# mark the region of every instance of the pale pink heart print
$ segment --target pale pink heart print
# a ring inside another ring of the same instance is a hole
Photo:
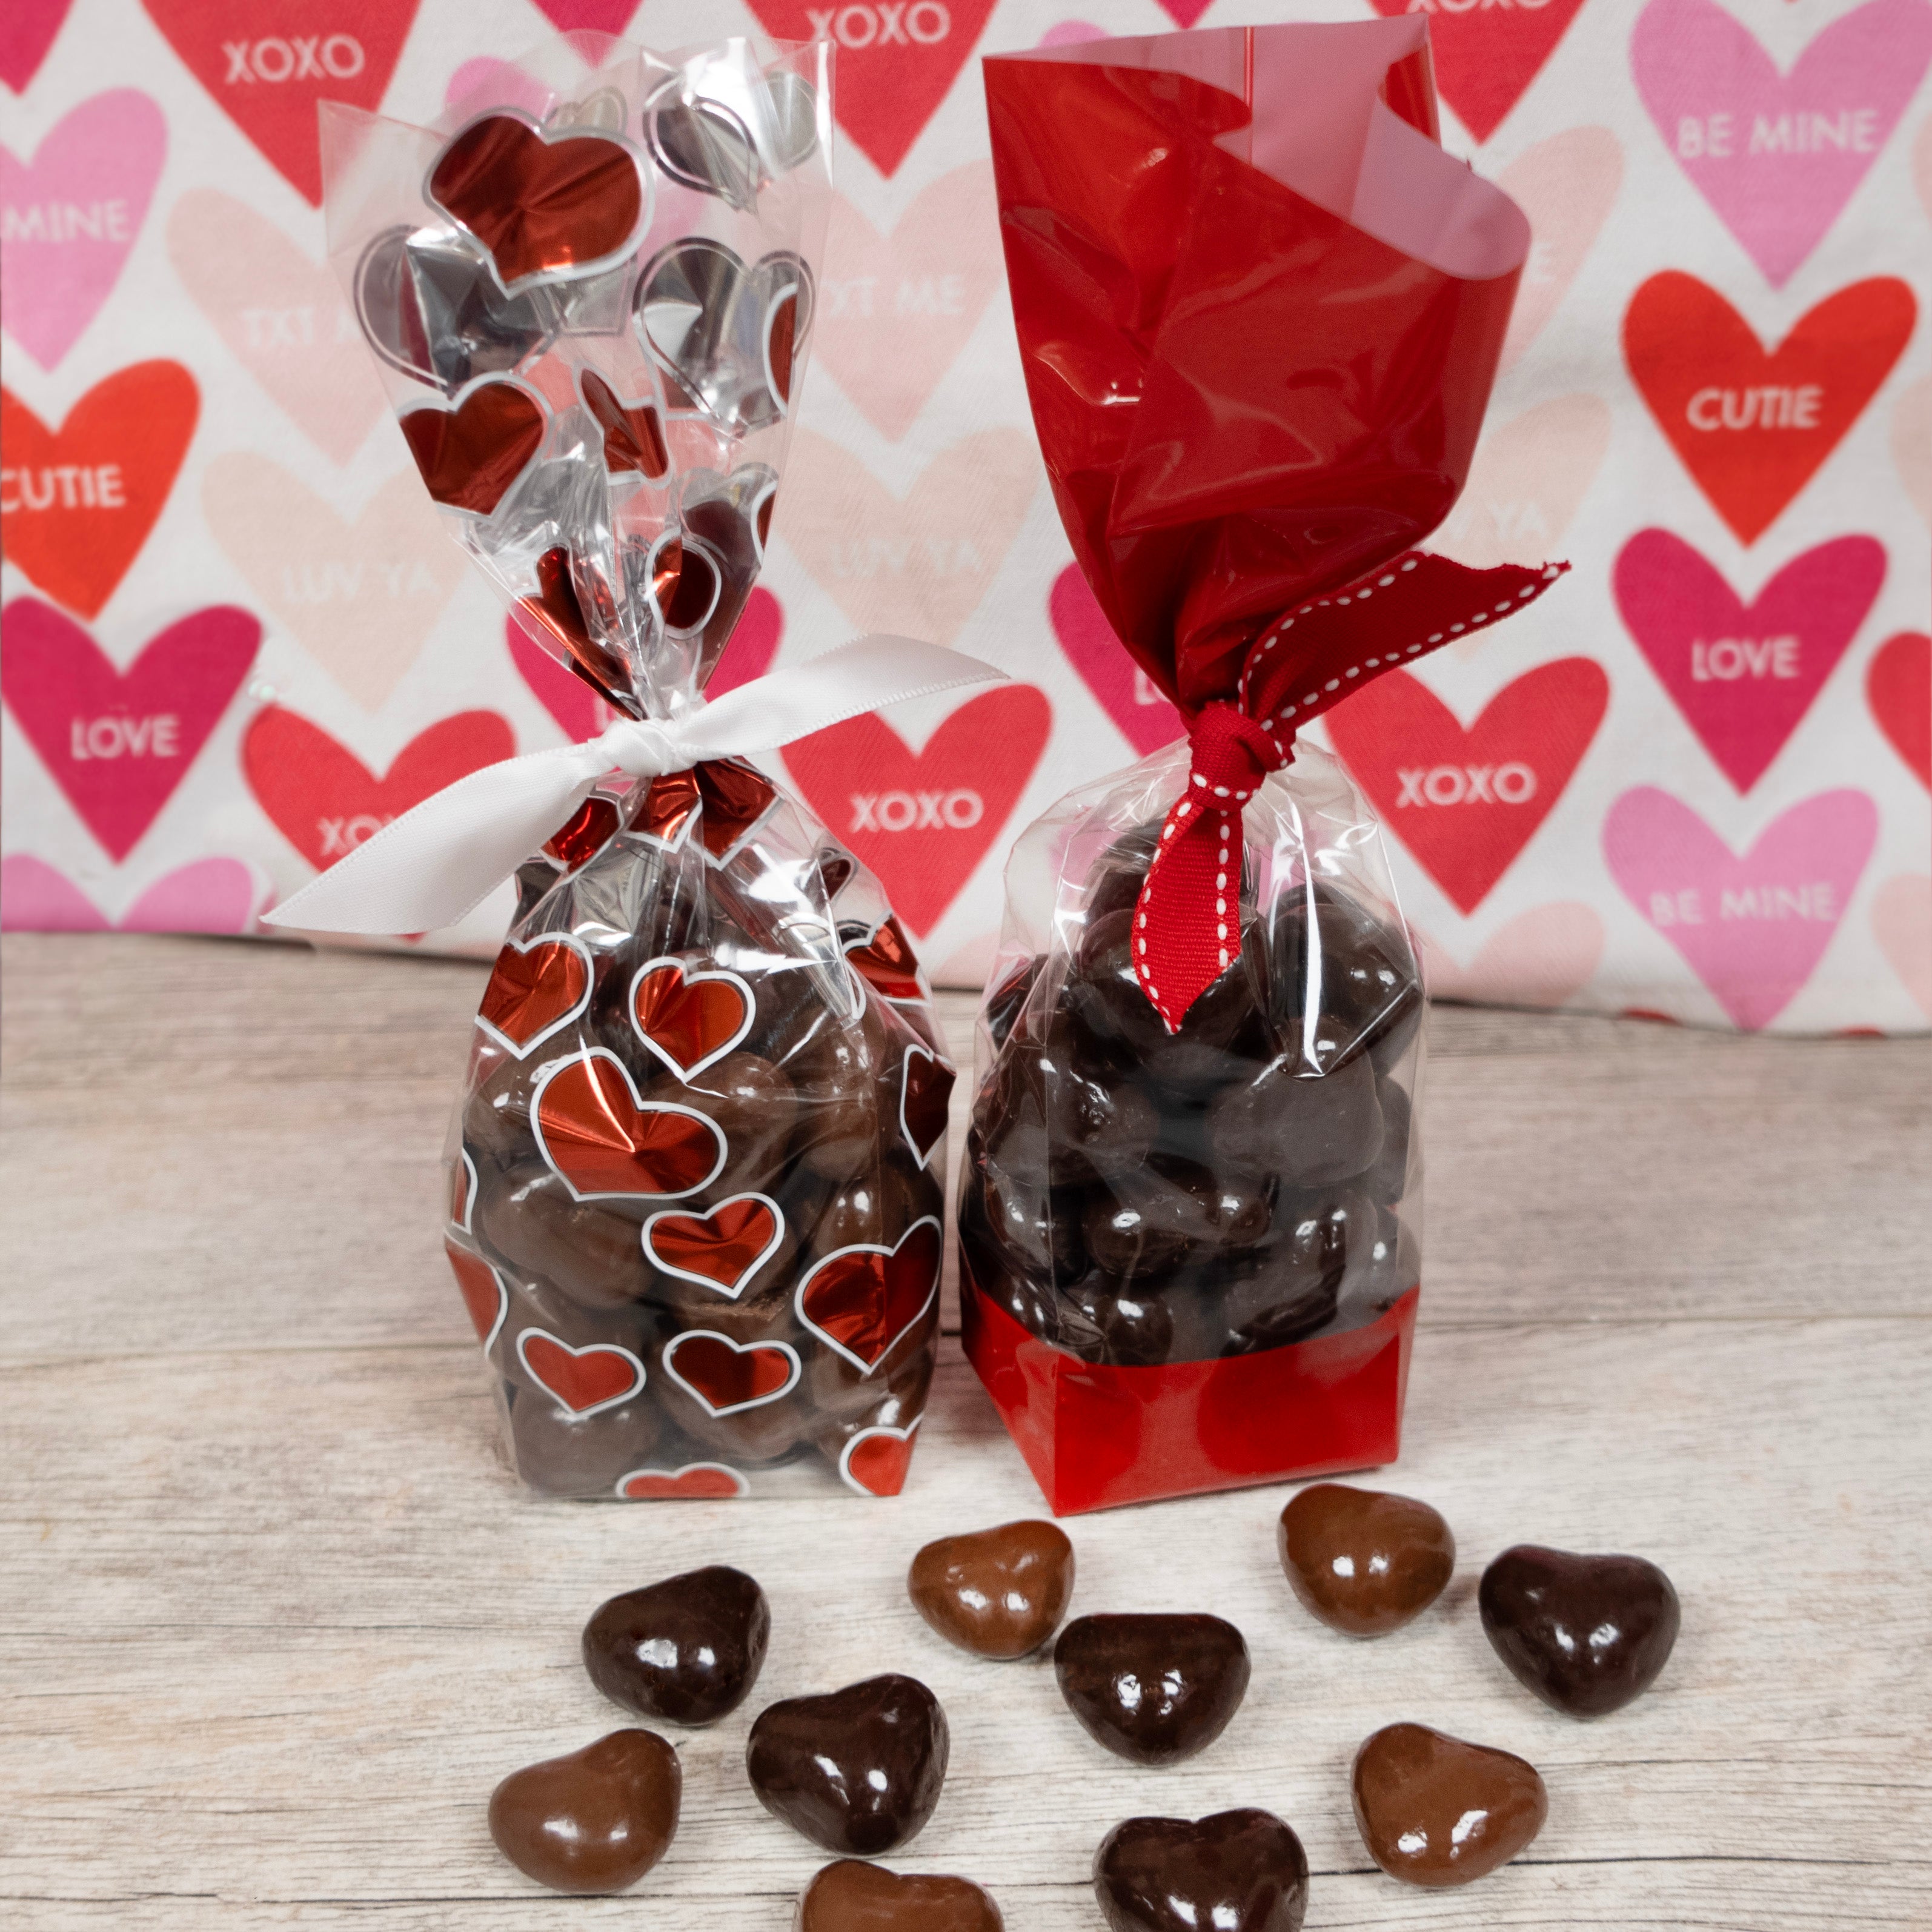
[[[183,195],[168,217],[167,237],[171,260],[189,293],[251,375],[315,444],[338,464],[352,457],[383,408],[383,398],[363,342],[332,274],[252,208],[215,189],[195,189]]]
[[[1907,494],[1922,518],[1932,526],[1932,377],[1909,386],[1899,396],[1893,412],[1891,437],[1892,453]]]
[[[825,272],[818,285],[814,353],[868,421],[894,441],[905,434],[965,344],[1001,280],[1003,271],[992,166],[980,160],[951,171],[926,186],[886,236],[842,196],[834,196],[827,236]]]
[[[144,221],[166,150],[166,127],[159,106],[139,90],[118,88],[93,96],[72,109],[44,137],[29,162],[0,147],[0,276],[5,285],[5,330],[46,369],[55,368],[100,309],[116,284]]]
[[[1558,556],[1562,540],[1603,463],[1611,434],[1611,412],[1597,397],[1580,394],[1553,398],[1484,433],[1466,484],[1453,513],[1429,542],[1429,548],[1474,569],[1508,562],[1537,566]]]
[[[1875,896],[1872,914],[1873,930],[1881,950],[1921,1010],[1932,1021],[1932,879],[1904,874],[1886,880]]]
[[[1536,144],[1498,175],[1498,184],[1519,204],[1530,222],[1532,240],[1502,353],[1501,368],[1506,370],[1526,350],[1555,313],[1596,239],[1620,190],[1623,172],[1622,149],[1615,135],[1606,128],[1587,126],[1567,130]]]
[[[31,855],[18,854],[0,862],[0,930],[50,932],[190,932],[232,934],[248,932],[252,926],[256,889],[248,866],[234,860],[218,857],[195,862],[168,873],[143,890],[119,920],[109,921],[79,888],[55,868]]]
[[[1110,626],[1078,567],[1069,565],[1056,579],[1049,596],[1049,617],[1062,650],[1102,708],[1138,753],[1144,755],[1180,736],[1185,728],[1177,710],[1130,656]]]
[[[1417,928],[1430,997],[1462,1001],[1553,1009],[1568,1004],[1590,982],[1601,957],[1605,938],[1602,921],[1594,909],[1581,903],[1566,902],[1535,908],[1511,920],[1487,938],[1467,967],[1460,964],[1432,936]]]
[[[1784,76],[1747,27],[1714,0],[1651,0],[1631,35],[1630,57],[1636,87],[1666,145],[1717,214],[1774,287],[1781,287],[1826,235],[1894,130],[1932,57],[1932,4],[1927,0],[1870,0],[1821,29]]]
[[[446,106],[453,107],[474,96],[478,105],[523,107],[539,119],[548,113],[556,98],[552,90],[510,62],[487,56],[478,56],[465,61],[452,73],[446,89]]]
[[[1602,832],[1606,862],[1618,887],[1652,927],[1674,946],[1734,1023],[1747,1032],[1768,1026],[1781,1014],[1810,978],[1838,926],[1873,850],[1879,826],[1876,806],[1864,793],[1846,788],[1817,794],[1780,814],[1742,855],[1735,854],[1693,808],[1655,787],[1626,791],[1612,805]]]

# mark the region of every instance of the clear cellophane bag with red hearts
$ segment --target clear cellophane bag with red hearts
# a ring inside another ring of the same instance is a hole
[[[1416,1122],[1425,1000],[1378,825],[1337,764],[1295,734],[1347,692],[1534,598],[1557,572],[1472,572],[1412,548],[1448,512],[1467,473],[1528,238],[1519,211],[1438,148],[1426,26],[1398,20],[1096,41],[985,62],[994,162],[1020,352],[1046,467],[1076,557],[1124,650],[1183,716],[1190,738],[1060,804],[1017,842],[1008,869],[1005,937],[982,1011],[958,1215],[965,1348],[1057,1513],[1388,1462],[1395,1457],[1421,1275],[1420,1157]]]
[[[484,994],[448,1145],[448,1255],[493,1375],[510,1460],[532,1487],[554,1496],[632,1498],[776,1495],[830,1486],[886,1496],[902,1484],[932,1375],[938,1330],[947,1066],[920,970],[875,880],[800,806],[748,763],[720,758],[652,781],[608,782],[520,871],[515,917]],[[429,491],[531,636],[623,716],[674,718],[693,704],[719,661],[758,571],[806,355],[829,193],[829,50],[736,41],[663,57],[596,34],[573,34],[489,75],[432,129],[338,113],[326,140],[331,246]]]

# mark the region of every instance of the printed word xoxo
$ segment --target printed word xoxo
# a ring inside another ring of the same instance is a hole
[[[224,79],[226,84],[282,82],[310,78],[344,80],[362,73],[365,64],[364,51],[359,40],[344,34],[289,39],[274,36],[250,42],[223,42],[223,53],[229,64]]]
[[[967,298],[964,277],[955,273],[898,280],[890,311],[875,304],[874,295],[880,278],[868,275],[820,284],[824,316],[828,319],[870,320],[887,313],[896,316],[956,316],[964,314]]]
[[[1496,10],[1536,12],[1550,4],[1550,0],[1409,0],[1406,11],[1411,14],[1443,14],[1453,15]]]
[[[1792,634],[1757,640],[1721,638],[1707,644],[1702,639],[1693,641],[1690,674],[1694,682],[1735,681],[1745,677],[1795,680],[1802,676],[1799,638]]]
[[[345,818],[320,818],[316,823],[324,858],[338,856],[356,848],[390,822],[394,814],[374,814],[364,813]]]
[[[1798,920],[1827,925],[1835,923],[1841,911],[1838,896],[1831,882],[1791,886],[1766,884],[1720,890],[1718,917],[1720,922]],[[1674,892],[1652,892],[1649,901],[1652,922],[1659,928],[1707,923],[1701,889],[1686,886]]]
[[[1748,154],[1818,154],[1829,152],[1874,155],[1882,142],[1876,109],[1846,110],[1834,116],[1814,112],[1754,116],[1745,148],[1738,150],[1733,115],[1726,112],[1679,118],[1676,150],[1679,159],[1730,158],[1740,152]]]
[[[1519,806],[1535,797],[1538,785],[1534,770],[1523,762],[1513,760],[1497,766],[1443,764],[1426,768],[1397,768],[1401,788],[1396,808],[1432,806],[1441,807],[1479,802],[1496,802]]]
[[[122,469],[117,463],[91,466],[61,465],[34,469],[0,469],[0,514],[53,508],[120,508],[126,506]]]
[[[853,814],[849,831],[870,830],[899,832],[916,829],[966,830],[979,824],[985,814],[982,796],[976,790],[958,788],[947,791],[917,792],[895,790],[874,795],[850,795]]]
[[[87,720],[76,717],[70,721],[70,756],[74,762],[104,761],[124,757],[173,758],[180,756],[180,728],[178,716],[170,712],[142,717],[104,716]]]
[[[1773,385],[1740,389],[1706,387],[1694,392],[1686,405],[1685,416],[1693,428],[1704,432],[1762,428],[1818,429],[1823,390],[1816,383],[1790,386]]]
[[[910,4],[890,4],[890,0],[878,0],[878,4],[859,4],[823,9],[806,8],[814,38],[835,40],[839,45],[854,50],[874,46],[934,45],[949,38],[952,26],[950,13],[940,0],[910,0]]]

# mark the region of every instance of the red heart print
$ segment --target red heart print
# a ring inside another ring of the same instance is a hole
[[[514,755],[515,741],[508,723],[494,712],[460,712],[425,729],[406,744],[380,779],[329,734],[290,710],[270,706],[254,719],[243,739],[242,764],[250,787],[262,810],[305,859],[320,869],[328,867],[399,814],[470,772]]]
[[[495,113],[473,122],[452,140],[430,172],[430,199],[482,242],[506,290],[530,277],[593,265],[621,253],[635,232],[645,209],[643,177],[632,150],[604,135],[568,129],[550,139],[510,113]]]
[[[1487,140],[1528,87],[1550,57],[1581,5],[1582,0],[1548,0],[1545,4],[1472,4],[1444,0],[1440,7],[1415,0],[1373,0],[1378,13],[1386,18],[1424,10],[1430,14],[1430,47],[1439,92],[1479,144]]]
[[[518,1335],[516,1349],[526,1372],[568,1412],[580,1417],[596,1413],[625,1402],[644,1385],[645,1372],[642,1362],[629,1350],[616,1344],[592,1343],[575,1348],[542,1329],[526,1328]]]
[[[1652,528],[1633,536],[1618,558],[1613,575],[1615,592],[1625,625],[1706,748],[1741,793],[1750,790],[1801,722],[1876,598],[1886,572],[1884,548],[1868,536],[1844,537],[1807,550],[1785,566],[1747,604],[1696,550],[1670,532]]]
[[[868,713],[817,733],[784,748],[785,765],[814,812],[878,876],[905,925],[922,934],[932,932],[992,846],[1040,761],[1052,728],[1052,708],[1044,693],[1029,685],[1010,682],[980,694],[954,711],[917,753],[877,713]]]
[[[476,1022],[487,1036],[520,1060],[587,1010],[594,978],[593,965],[584,943],[572,935],[548,934],[521,940],[509,940],[500,952],[482,999]]]
[[[794,41],[830,37],[838,48],[838,85],[833,99],[838,124],[884,176],[891,176],[948,94],[992,11],[993,0],[914,0],[903,8],[893,0],[852,0],[830,11],[804,0],[750,0],[751,9],[774,38]]]
[[[1886,736],[1922,784],[1932,790],[1932,637],[1922,633],[1901,632],[1886,640],[1874,656],[1866,676],[1866,696],[1870,710]]]
[[[575,869],[598,853],[616,832],[622,821],[618,802],[602,794],[594,793],[585,799],[575,813],[544,844],[542,850],[566,872]]]
[[[606,1048],[590,1048],[544,1070],[532,1096],[532,1121],[539,1149],[578,1200],[622,1197],[678,1198],[697,1191],[715,1180],[727,1156],[726,1136],[710,1117],[681,1103],[644,1103],[622,1060]]]
[[[508,1290],[496,1270],[475,1255],[446,1240],[446,1251],[473,1327],[486,1354],[493,1346],[508,1310]]]
[[[0,444],[6,450],[6,480],[0,503],[8,558],[46,595],[85,618],[95,617],[131,567],[165,506],[199,417],[199,392],[193,376],[176,362],[156,360],[134,364],[103,379],[75,404],[56,431],[10,392],[0,388]]]
[[[642,1043],[686,1082],[724,1057],[740,1044],[750,1031],[755,1012],[755,1000],[747,983],[736,974],[719,969],[694,972],[683,960],[662,957],[640,966],[632,980],[628,1004],[633,1025]]]
[[[514,380],[489,376],[472,386],[448,409],[432,404],[406,410],[398,421],[432,500],[478,516],[488,517],[532,461],[544,439],[547,414],[538,394]]]
[[[1186,728],[1178,710],[1129,655],[1112,629],[1079,567],[1070,564],[1060,573],[1048,596],[1048,617],[1062,650],[1104,710],[1139,755],[1145,755],[1182,736]]]
[[[761,585],[752,589],[718,664],[705,686],[706,696],[712,699],[765,674],[770,668],[781,642],[784,626],[783,610],[777,597]]]
[[[666,1342],[662,1358],[665,1373],[714,1416],[724,1416],[780,1400],[797,1383],[802,1370],[796,1352],[785,1342],[752,1342],[742,1345],[713,1330],[689,1330]]]
[[[1700,489],[1742,542],[1751,544],[1792,501],[1857,420],[1903,352],[1915,326],[1916,303],[1910,287],[1895,277],[1876,277],[1843,288],[1807,310],[1774,351],[1768,352],[1728,300],[1692,275],[1670,270],[1648,279],[1634,294],[1623,321],[1623,350],[1633,378],[1660,426]]]
[[[616,36],[620,35],[638,7],[640,0],[535,0],[535,3],[561,33],[585,29]]]
[[[578,743],[598,735],[619,714],[590,683],[560,663],[548,648],[532,638],[513,614],[505,620],[506,641],[514,666],[530,688],[570,741]]]
[[[625,400],[599,376],[587,368],[580,372],[580,385],[584,405],[604,433],[604,467],[614,475],[632,471],[649,479],[662,479],[668,471],[670,460],[656,403],[650,399],[634,403]]]
[[[16,94],[24,93],[51,46],[70,9],[73,0],[13,0],[0,15],[0,80]]]
[[[1331,742],[1383,818],[1443,892],[1466,916],[1480,904],[1556,805],[1600,725],[1608,703],[1609,680],[1595,661],[1580,657],[1558,660],[1527,672],[1499,690],[1466,731],[1446,706],[1409,672],[1388,672],[1326,715]]]
[[[142,0],[148,14],[198,81],[254,146],[310,204],[320,207],[322,193],[316,103],[329,99],[374,112],[379,107],[417,11],[418,0]]]
[[[794,1298],[796,1311],[805,1326],[863,1373],[869,1373],[931,1306],[938,1294],[941,1253],[940,1223],[928,1216],[914,1222],[891,1249],[878,1244],[857,1244],[836,1251],[814,1265],[800,1282]]]
[[[888,1000],[908,1001],[923,999],[925,990],[919,963],[896,917],[889,916],[869,934],[849,940],[844,947],[846,958],[875,992]]]
[[[902,1429],[880,1426],[856,1432],[848,1442],[840,1456],[839,1474],[849,1485],[862,1493],[884,1498],[900,1494],[908,1477],[919,1419]]]
[[[948,1101],[956,1078],[953,1070],[929,1049],[914,1043],[907,1047],[903,1060],[899,1112],[900,1131],[922,1170],[926,1167],[935,1149],[943,1142],[948,1124]]]
[[[117,864],[124,860],[175,793],[246,676],[259,650],[262,627],[250,614],[234,607],[208,607],[157,633],[124,673],[116,668],[83,628],[52,606],[32,598],[16,598],[0,620],[0,693],[68,801]]]
[[[782,1244],[785,1220],[777,1203],[763,1194],[752,1192],[733,1196],[706,1212],[669,1210],[653,1215],[644,1223],[641,1246],[646,1258],[663,1272],[710,1287],[735,1300]]]
[[[450,1213],[452,1224],[466,1234],[470,1232],[479,1178],[475,1163],[466,1148],[459,1148],[450,1171],[452,1193]]]
[[[643,1469],[631,1472],[620,1479],[615,1490],[619,1497],[627,1500],[711,1500],[740,1498],[749,1494],[749,1481],[740,1472],[722,1464],[706,1462],[686,1465],[675,1471]]]

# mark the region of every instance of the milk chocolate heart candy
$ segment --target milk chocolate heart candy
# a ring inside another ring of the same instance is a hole
[[[923,1546],[913,1558],[907,1586],[914,1604],[926,1622],[948,1641],[975,1655],[1004,1660],[1029,1655],[1046,1642],[1058,1627],[1072,1594],[1075,1574],[1074,1550],[1065,1533],[1048,1522],[1023,1520],[982,1532],[942,1538]]]
[[[1277,1550],[1283,1569],[1298,1599],[1318,1620],[1349,1636],[1377,1636],[1401,1628],[1435,1601],[1449,1581],[1454,1568],[1455,1541],[1443,1516],[1429,1505],[1408,1497],[1322,1482],[1304,1488],[1283,1508],[1277,1527]]]
[[[778,1202],[763,1193],[752,1192],[733,1196],[707,1211],[664,1210],[646,1219],[642,1232],[643,1252],[652,1264],[665,1273],[736,1300],[786,1245],[787,1220]]]
[[[606,1893],[624,1890],[644,1876],[668,1850],[678,1826],[682,1773],[676,1752],[666,1741],[646,1730],[616,1731],[580,1750],[527,1766],[506,1778],[493,1792],[489,1807],[490,1832],[500,1850],[525,1874],[552,1889],[569,1893]]]
[[[1200,1751],[1220,1735],[1238,1709],[1250,1680],[1248,1649],[1238,1629],[1221,1618],[1206,1614],[1106,1614],[1077,1618],[1062,1631],[1054,1651],[1055,1674],[1069,1708],[1090,1737],[1118,1755],[1143,1765],[1171,1764]]]
[[[1094,1868],[1094,1894],[1113,1932],[1300,1932],[1306,1907],[1310,1876],[1305,1852],[1296,1834],[1278,1816],[1252,1808],[1218,1814],[1197,1820],[1148,1816],[1129,1819],[1112,1829],[1096,1852]]]
[[[702,970],[692,961],[659,957],[639,966],[632,980],[629,1008],[636,1034],[644,1047],[686,1082],[733,1052],[749,1034],[755,1012],[755,998],[747,982],[737,974],[720,969]]]
[[[705,1114],[682,1103],[644,1102],[622,1061],[607,1048],[590,1048],[544,1070],[532,1095],[531,1121],[537,1144],[544,1158],[578,1200],[632,1196],[675,1198],[694,1192],[716,1179],[724,1165],[728,1150],[724,1133]]]
[[[492,1175],[482,1191],[477,1218],[485,1242],[512,1267],[549,1283],[576,1302],[593,1309],[616,1309],[641,1299],[649,1286],[640,1250],[637,1222],[620,1213],[573,1199],[566,1185],[545,1166],[531,1160]]]
[[[1407,1883],[1432,1888],[1473,1882],[1515,1857],[1534,1840],[1546,1817],[1547,1798],[1542,1779],[1532,1765],[1508,1753],[1466,1742],[1417,1724],[1388,1726],[1366,1740],[1356,1754],[1352,1780],[1354,1815],[1365,1847],[1382,1870]]]
[[[644,1390],[614,1406],[575,1415],[542,1390],[512,1384],[504,1391],[509,1405],[509,1448],[518,1475],[526,1485],[542,1494],[574,1500],[608,1498],[620,1477],[649,1462],[657,1453],[664,1431],[663,1412],[652,1390]]]
[[[725,244],[704,237],[687,237],[670,244],[645,266],[634,299],[639,338],[671,387],[673,406],[695,410],[731,433],[770,428],[784,416],[813,310],[811,272],[797,256],[778,251],[748,266]]]
[[[872,1370],[932,1305],[938,1296],[941,1256],[941,1224],[937,1218],[925,1216],[906,1231],[891,1247],[866,1243],[835,1252],[814,1266],[800,1281],[795,1296],[798,1318],[814,1335],[862,1372]]]
[[[537,394],[511,377],[486,376],[458,397],[447,409],[429,403],[404,412],[399,424],[434,502],[480,517],[489,517],[529,469],[542,443],[548,422],[544,404]]]
[[[590,1679],[606,1696],[640,1716],[692,1727],[713,1724],[739,1706],[755,1682],[764,1663],[771,1622],[766,1596],[753,1578],[736,1568],[715,1565],[682,1574],[609,1599],[592,1614],[583,1633],[583,1655]]]
[[[751,1785],[766,1809],[808,1838],[833,1852],[860,1857],[876,1857],[910,1842],[929,1819],[940,1798],[947,1764],[950,1736],[943,1708],[927,1686],[906,1676],[887,1673],[830,1694],[790,1699],[767,1707],[752,1724],[746,1763]]]
[[[682,1091],[692,1106],[703,1109],[730,1142],[730,1156],[720,1183],[740,1190],[754,1190],[784,1171],[784,1156],[798,1111],[791,1083],[775,1066],[754,1054],[736,1051],[694,1076]]]
[[[519,1059],[582,1015],[588,1007],[595,972],[588,948],[572,934],[545,934],[522,940],[509,940],[500,954],[480,1004],[476,1024],[486,1036]]]
[[[628,146],[607,135],[567,129],[547,134],[512,113],[498,110],[473,121],[448,143],[429,175],[427,196],[483,244],[506,291],[538,274],[579,274],[606,265],[622,254],[644,222],[647,176]]]
[[[1504,1551],[1484,1571],[1478,1594],[1484,1630],[1498,1654],[1520,1681],[1552,1708],[1579,1719],[1599,1718],[1620,1708],[1651,1688],[1669,1659],[1679,1630],[1681,1606],[1666,1573],[1643,1558],[1621,1555],[1582,1555],[1525,1544]]]
[[[794,1932],[1004,1932],[1004,1921],[995,1903],[983,1889],[968,1880],[953,1876],[896,1874],[862,1860],[842,1860],[820,1870],[800,1900]]]

